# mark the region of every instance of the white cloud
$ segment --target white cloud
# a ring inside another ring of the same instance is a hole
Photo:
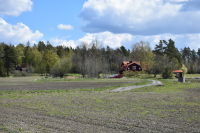
[[[156,35],[144,36],[140,35],[122,34],[114,34],[110,32],[100,32],[102,33],[97,33],[93,34],[89,33],[86,33],[85,36],[77,40],[65,40],[68,38],[64,37],[63,37],[59,39],[57,37],[50,39],[51,44],[55,46],[60,45],[76,48],[76,46],[78,46],[85,42],[89,44],[96,40],[101,43],[103,47],[107,47],[108,46],[112,48],[116,48],[121,46],[122,45],[126,47],[127,49],[131,49],[131,46],[136,43],[142,41],[146,42],[147,41],[149,42],[152,49],[154,49],[155,45],[159,43],[159,40],[164,40],[169,41],[167,40],[171,39],[175,41],[175,48],[176,46],[179,50],[184,48],[185,47],[191,47],[189,48],[194,49],[197,51],[200,46],[200,41],[199,43],[200,38],[200,34],[168,34],[170,33]]]
[[[114,34],[110,32],[101,32],[103,33],[98,33],[92,34],[88,33],[82,38],[77,41],[77,44],[80,44],[82,42],[87,42],[89,44],[96,40],[98,40],[101,44],[102,42],[103,47],[106,47],[107,45],[113,48],[119,47],[121,46],[123,42],[131,41],[132,39],[132,35],[128,34]]]
[[[33,2],[30,0],[0,0],[0,15],[4,15],[19,16],[22,12],[27,11],[31,11],[32,9]]]
[[[182,12],[181,10],[184,4],[180,2],[187,2],[184,0],[174,0],[177,2],[167,2],[163,0],[89,0],[84,3],[82,11],[79,15],[85,23],[85,24],[82,28],[83,31],[87,33],[96,33],[108,31],[114,33],[129,33],[133,35],[152,35],[169,33],[176,34],[198,33],[200,30],[199,22],[200,20],[200,12]]]
[[[22,43],[26,44],[28,41],[33,44],[34,43],[39,39],[41,39],[43,36],[44,35],[37,30],[33,33],[28,26],[27,26],[22,23],[18,23],[15,25],[10,24],[6,22],[6,21],[1,18],[0,19],[0,42],[3,42],[7,43],[9,42],[13,44],[17,44]]]
[[[74,40],[70,40],[68,41],[64,39],[52,38],[51,37],[50,41],[53,46],[57,46],[60,45],[64,46],[68,47],[66,46],[70,47],[71,45],[72,48],[76,48],[77,45]]]
[[[60,24],[56,27],[59,29],[66,30],[73,30],[74,28],[74,27],[70,25],[66,25]]]
[[[94,41],[97,40],[101,43],[103,47],[106,47],[107,45],[113,48],[119,47],[123,44],[122,43],[128,42],[126,41],[131,41],[132,39],[132,35],[128,34],[114,34],[110,32],[101,32],[103,33],[98,33],[94,34],[86,33],[87,34],[83,37],[77,40],[76,41],[72,40],[67,41],[66,38],[67,37],[63,37],[59,39],[56,37],[50,39],[50,42],[55,46],[59,45],[68,46],[68,47],[70,46],[74,48],[77,46],[81,45],[84,41],[85,42],[89,44],[90,44]]]
[[[190,0],[163,0],[166,2],[188,2]]]

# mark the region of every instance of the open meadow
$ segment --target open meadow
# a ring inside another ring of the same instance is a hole
[[[200,132],[200,82],[179,83],[175,80],[165,79],[159,79],[163,84],[163,86],[155,86],[139,88],[125,92],[111,92],[110,90],[123,86],[138,85],[142,85],[150,83],[149,79],[141,78],[119,79],[58,79],[35,77],[27,77],[23,78],[0,78],[0,132],[7,132],[11,133],[22,132],[27,132],[31,133],[38,132],[78,132],[82,133],[87,132],[96,133],[107,133],[146,132],[196,132]]]

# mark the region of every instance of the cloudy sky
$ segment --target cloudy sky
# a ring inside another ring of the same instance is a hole
[[[129,49],[135,42],[146,41],[150,42],[152,48],[158,43],[160,39],[165,40],[171,39],[175,41],[175,46],[179,49],[186,47],[189,47],[197,51],[200,46],[200,0],[56,0],[0,0],[0,42],[11,43],[15,45],[21,43],[26,44],[28,40],[32,45],[38,43],[38,41],[49,41],[53,46],[62,45],[75,47],[83,42],[91,43],[92,41],[97,40],[105,47],[108,45],[113,48],[119,47],[122,45]]]

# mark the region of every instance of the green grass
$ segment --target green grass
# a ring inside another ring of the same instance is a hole
[[[186,74],[185,78],[193,78],[200,77],[200,74]]]
[[[199,87],[200,85],[200,83],[192,83],[184,82],[186,83],[178,82],[177,83],[177,79],[156,79],[162,82],[162,86],[154,86],[146,87],[138,88],[130,91],[135,92],[149,92],[164,93],[178,92],[182,91],[187,88],[192,88]],[[155,79],[154,77],[153,79]]]
[[[93,89],[95,88],[89,89],[68,89],[64,90],[60,89],[54,90],[41,90],[25,91],[0,91],[0,97],[3,98],[14,99],[22,97],[23,94],[33,94],[42,95],[48,93],[48,94],[51,93],[65,93],[80,92],[84,92],[101,91],[113,90],[120,87],[125,87],[137,85],[145,85],[149,83],[150,83],[152,82],[146,79],[139,79],[141,80],[136,79],[136,82],[132,84],[125,84],[121,85],[109,86],[97,88]],[[29,96],[25,97],[28,98],[32,98]],[[109,81],[104,81],[107,82],[111,82]],[[95,79],[91,80],[91,81],[95,81],[93,80]],[[112,80],[111,80],[112,82],[114,81]],[[118,81],[117,79],[116,83]],[[5,95],[6,94],[8,95]]]

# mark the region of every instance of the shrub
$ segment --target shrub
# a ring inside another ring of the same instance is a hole
[[[143,70],[138,72],[140,73],[138,74],[145,74],[147,73]]]
[[[138,76],[139,72],[138,74],[138,71],[133,72],[135,71],[123,71],[123,77],[129,77]]]
[[[166,79],[170,79],[175,78],[175,74],[173,72],[170,67],[165,67],[165,69],[164,69],[162,74],[162,78]]]
[[[54,64],[54,67],[51,71],[51,73],[53,76],[54,77],[60,76],[58,77],[62,78],[68,71],[69,73],[69,71],[71,68],[71,62],[69,58],[63,58],[56,62],[55,66]]]
[[[21,75],[20,74],[18,70],[15,70],[13,74],[13,77],[17,77]]]
[[[187,73],[187,69],[183,63],[182,66],[180,69],[183,70],[183,77],[185,77]]]
[[[27,73],[26,75],[26,72],[22,72],[21,75],[22,76],[26,77]]]
[[[26,72],[29,73],[34,73],[35,71],[34,67],[30,66],[29,66],[26,68]]]

